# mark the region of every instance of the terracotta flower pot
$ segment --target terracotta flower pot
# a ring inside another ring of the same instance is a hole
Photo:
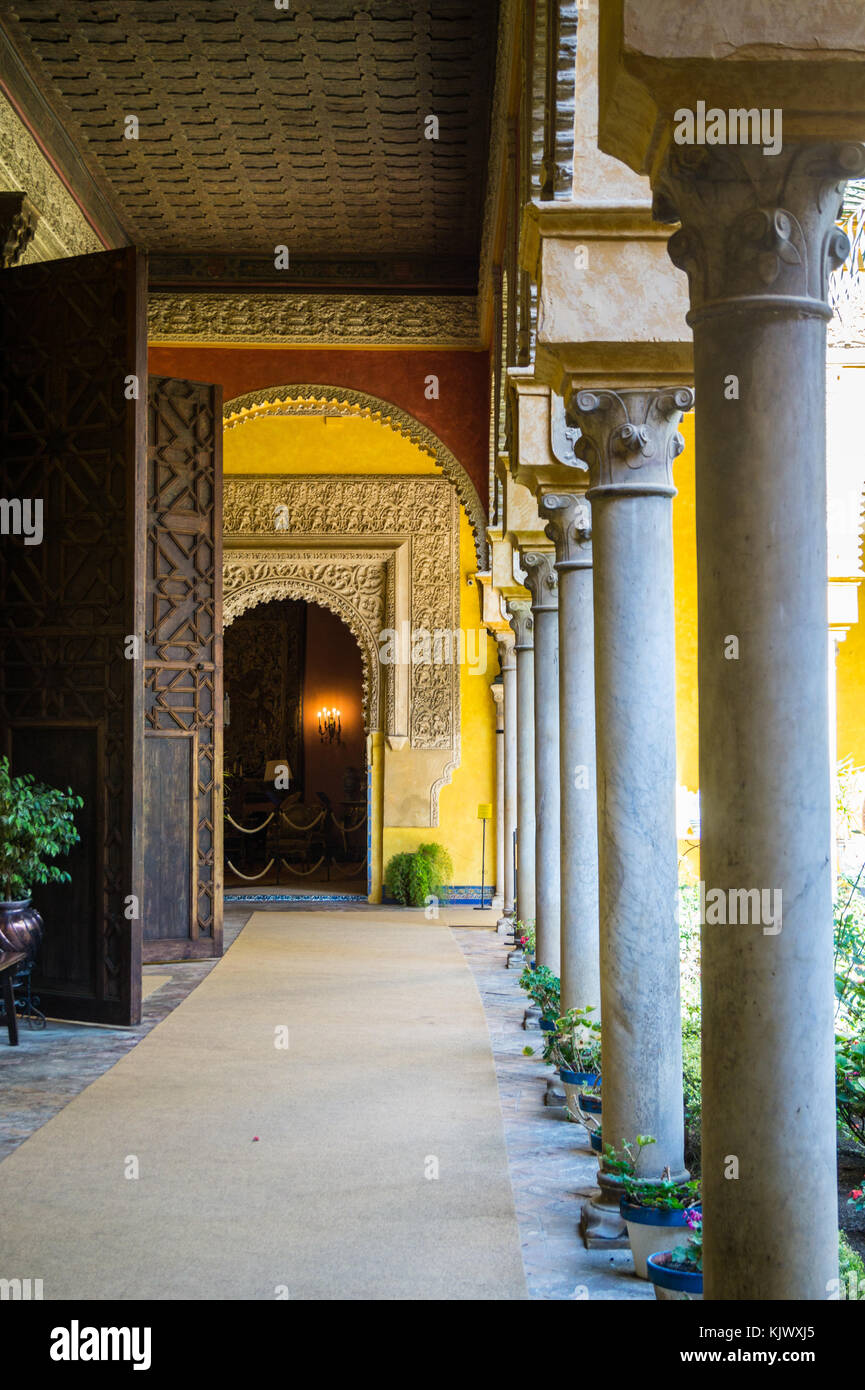
[[[38,911],[31,906],[30,898],[24,900],[12,901],[0,901],[0,950],[7,952],[15,952],[24,951],[27,956],[27,965],[32,965],[42,940],[44,929],[43,921]]]

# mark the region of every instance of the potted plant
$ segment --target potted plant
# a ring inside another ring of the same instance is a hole
[[[420,844],[416,852],[403,852],[393,856],[386,867],[384,881],[387,892],[402,906],[425,907],[431,898],[446,900],[450,891],[447,881],[454,875],[450,855],[442,845],[435,843]]]
[[[653,1283],[656,1298],[660,1300],[675,1301],[703,1300],[702,1243],[702,1214],[695,1208],[690,1208],[686,1214],[689,1237],[684,1245],[677,1246],[672,1249],[649,1254],[647,1264],[648,1279]]]
[[[588,1017],[594,1010],[593,1005],[569,1010],[555,1021],[556,1033],[550,1048],[550,1060],[557,1065],[567,1099],[568,1114],[574,1119],[587,1124],[587,1115],[599,1116],[601,1111],[600,1087],[601,1079],[601,1023]],[[594,1124],[588,1123],[587,1127],[591,1130],[600,1122],[596,1120]]]
[[[31,891],[34,884],[71,881],[69,873],[47,860],[66,853],[80,839],[73,818],[73,811],[83,805],[82,797],[45,786],[29,774],[12,777],[7,757],[0,760],[0,951],[26,952],[27,958],[24,968],[32,964],[43,935],[42,917],[31,905]]]
[[[560,980],[548,967],[540,966],[533,969],[526,965],[520,977],[520,984],[540,1011],[541,1019],[550,1020],[554,1025],[560,1011]]]
[[[671,1229],[684,1231],[688,1224],[688,1212],[697,1208],[700,1192],[699,1180],[674,1181],[667,1167],[659,1180],[637,1176],[637,1169],[643,1149],[656,1142],[652,1136],[637,1135],[636,1150],[626,1142],[618,1153],[610,1144],[605,1151],[605,1170],[621,1177],[624,1192],[620,1200],[621,1214],[626,1222],[636,1274],[641,1278],[647,1278],[647,1260],[649,1255],[664,1248]]]

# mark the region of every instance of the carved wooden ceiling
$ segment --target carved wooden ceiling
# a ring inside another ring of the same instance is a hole
[[[287,10],[268,0],[86,0],[0,0],[0,22],[17,57],[129,240],[150,250],[164,282],[190,283],[214,277],[247,281],[274,277],[274,247],[289,248],[289,273],[282,282],[348,281],[464,287],[476,282],[487,157],[498,0],[291,0]],[[138,117],[138,140],[125,138],[127,116]],[[425,138],[427,116],[438,117],[438,139]]]

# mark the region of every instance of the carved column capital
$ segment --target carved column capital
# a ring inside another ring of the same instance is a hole
[[[507,606],[510,614],[510,624],[515,634],[515,650],[533,650],[533,623],[531,602],[527,599],[515,599],[509,601]]]
[[[548,521],[545,528],[546,534],[556,547],[556,567],[559,572],[576,568],[587,568],[592,566],[591,528],[591,507],[583,494],[573,494],[550,493],[543,496],[538,505],[538,512]]]
[[[545,552],[528,551],[522,554],[522,561],[527,573],[525,583],[532,595],[532,612],[556,610],[558,606],[558,579],[555,567],[555,555]]]
[[[840,213],[846,179],[865,175],[865,147],[853,142],[788,144],[775,156],[765,156],[759,146],[672,146],[655,186],[653,213],[658,221],[681,223],[667,244],[671,261],[689,276],[691,309],[687,320],[693,325],[709,315],[763,307],[830,319],[827,297],[828,275],[844,261],[850,249],[846,234],[834,224]]]
[[[489,687],[491,696],[497,709],[501,707],[504,697],[504,687],[502,682],[493,681]]]
[[[608,494],[675,496],[671,466],[685,445],[677,429],[682,413],[692,407],[695,394],[687,387],[669,387],[660,389],[586,390],[575,389],[567,398],[568,413],[579,425],[582,433],[574,451],[588,464],[591,486],[586,496],[590,499]]]
[[[35,233],[39,215],[24,192],[18,191],[0,193],[0,263],[3,269],[12,268],[18,264]]]
[[[516,640],[513,632],[496,632],[496,640],[500,666],[502,672],[511,669],[515,669],[515,644]],[[494,694],[494,699],[498,697]]]

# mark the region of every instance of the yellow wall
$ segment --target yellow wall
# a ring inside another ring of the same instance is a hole
[[[281,473],[314,474],[364,473],[397,474],[437,473],[434,460],[390,428],[360,417],[336,418],[277,416],[258,418],[224,431],[224,467],[226,474]],[[481,674],[465,663],[460,674],[461,720],[461,758],[450,782],[439,795],[439,825],[435,828],[385,828],[383,844],[384,865],[393,854],[432,841],[444,844],[454,864],[453,882],[459,885],[477,885],[481,878],[481,827],[476,815],[479,803],[495,803],[495,707],[488,687],[498,672],[495,642],[484,637],[487,647],[486,671]],[[460,505],[460,621],[463,628],[478,630],[480,614],[477,591],[467,577],[477,569],[474,541],[468,519]],[[487,823],[486,882],[495,877],[495,819]]]

